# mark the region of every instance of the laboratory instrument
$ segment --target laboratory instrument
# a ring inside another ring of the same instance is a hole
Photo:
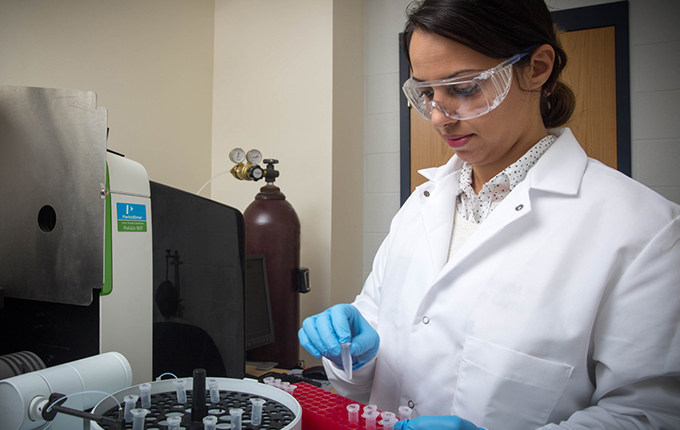
[[[217,404],[213,403],[206,388],[205,374],[196,369],[193,377],[181,378],[189,388],[187,392],[188,402],[185,404],[176,402],[176,386],[171,379],[157,380],[149,383],[150,389],[151,405],[144,417],[147,427],[152,423],[162,429],[171,423],[170,418],[179,416],[182,427],[189,429],[194,423],[202,428],[209,426],[212,419],[203,420],[213,415],[217,419],[215,429],[225,422],[240,425],[236,428],[252,428],[251,424],[254,417],[256,403],[260,404],[260,423],[270,429],[301,430],[302,411],[301,407],[294,397],[281,390],[250,379],[214,378],[221,398]],[[97,403],[92,410],[93,415],[115,418],[118,414],[118,402],[130,394],[136,394],[139,390],[139,386],[133,386],[115,392]],[[111,424],[90,422],[91,430],[112,430],[116,427]],[[194,392],[203,392],[203,396],[194,396]]]
[[[97,104],[95,92],[65,89],[0,86],[0,173],[0,198],[11,205],[0,224],[0,290],[4,291],[0,329],[4,336],[0,346],[0,354],[12,353],[29,348],[50,367],[109,351],[121,352],[135,369],[135,377],[141,381],[151,379],[151,233],[149,183],[146,171],[139,163],[107,150],[107,110]]]

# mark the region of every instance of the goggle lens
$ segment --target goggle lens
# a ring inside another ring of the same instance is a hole
[[[404,83],[403,90],[410,104],[414,108],[426,119],[431,119],[435,108],[450,119],[465,120],[481,116],[496,108],[506,97],[511,84],[512,72],[512,65],[521,59],[526,53],[516,55],[493,68],[474,75],[442,80],[421,82],[411,78]]]

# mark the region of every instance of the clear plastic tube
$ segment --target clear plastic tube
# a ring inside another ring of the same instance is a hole
[[[412,413],[412,409],[408,406],[404,405],[403,406],[399,406],[398,410],[399,414],[399,419],[401,420],[410,419]]]
[[[167,417],[166,422],[167,420],[168,430],[180,430],[180,427],[182,419],[180,416],[173,416],[171,417]]]
[[[207,416],[202,419],[202,421],[204,425],[204,430],[215,430],[218,419],[216,416]]]
[[[366,429],[369,430],[375,430],[376,428],[376,420],[380,413],[376,410],[369,410],[367,413],[365,408],[364,411],[363,417],[365,418],[366,422]]]
[[[234,430],[241,430],[242,428],[241,426],[243,410],[242,408],[233,408],[229,410],[229,411],[231,418],[231,429]]]
[[[131,410],[133,417],[133,423],[132,430],[144,430],[145,417],[150,411],[146,409],[142,408],[136,408]]]
[[[350,354],[351,342],[341,343],[341,355],[343,367],[344,372],[348,379],[352,379],[352,365],[353,367],[351,352]]]
[[[267,402],[261,398],[251,398],[250,401],[252,403],[251,422],[252,426],[259,426],[261,423],[262,415],[262,411],[263,405]]]
[[[151,406],[150,393],[151,388],[151,384],[149,383],[144,383],[140,385],[139,385],[141,401],[141,407],[144,408],[150,408]]]
[[[378,423],[383,426],[383,430],[390,430],[394,429],[395,424],[399,421],[398,420],[395,415],[391,417],[384,418]]]
[[[348,421],[353,424],[359,423],[358,422],[358,415],[360,407],[360,405],[356,403],[354,403],[346,406],[348,413]]]
[[[134,395],[127,395],[123,397],[124,405],[125,403],[124,410],[124,420],[128,423],[133,421],[133,417],[130,411],[135,408],[139,396],[132,394]]]
[[[210,399],[211,403],[218,403],[220,399],[220,396],[218,387],[218,383],[216,379],[209,379],[208,384],[210,395]]]
[[[185,381],[182,379],[176,379],[172,381],[175,386],[176,390],[177,402],[181,404],[183,404],[187,402],[186,390]]]

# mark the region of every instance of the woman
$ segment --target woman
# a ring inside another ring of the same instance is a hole
[[[426,0],[411,7],[402,41],[413,73],[403,87],[412,107],[428,118],[455,154],[446,165],[420,172],[430,180],[416,189],[393,220],[389,233],[374,259],[373,270],[353,304],[340,304],[304,321],[298,337],[308,351],[322,360],[338,393],[394,411],[400,405],[411,405],[417,418],[397,424],[399,429],[509,429],[680,428],[680,207],[616,171],[588,158],[568,129],[552,129],[567,122],[573,109],[573,95],[558,79],[567,59],[557,40],[551,19],[543,0]],[[354,366],[351,379],[343,371],[339,344],[350,342]]]

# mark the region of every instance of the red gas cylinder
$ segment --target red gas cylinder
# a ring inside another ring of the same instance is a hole
[[[300,260],[300,221],[295,211],[278,187],[272,184],[279,173],[272,167],[279,161],[268,159],[263,162],[267,164],[265,176],[267,183],[256,196],[254,201],[244,210],[245,234],[245,249],[247,254],[263,254],[265,258],[275,338],[274,343],[256,348],[246,353],[249,361],[272,361],[278,363],[278,367],[291,369],[298,366],[299,352],[297,332],[299,327],[299,312],[300,304],[298,288],[298,276]]]

